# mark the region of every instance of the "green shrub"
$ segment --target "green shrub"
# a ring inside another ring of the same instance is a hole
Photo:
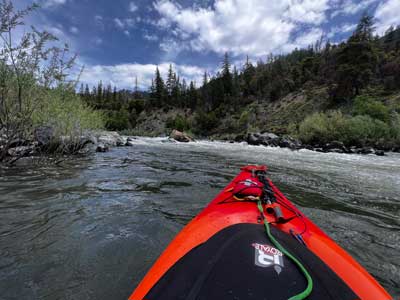
[[[239,126],[242,128],[246,128],[248,124],[250,117],[250,112],[248,110],[244,110],[241,114],[239,120]]]
[[[327,142],[329,134],[328,123],[328,119],[326,115],[322,113],[316,113],[312,115],[307,117],[306,117],[304,121],[299,125],[299,133],[298,135],[301,140],[306,143],[312,143]]]
[[[341,141],[345,141],[348,129],[348,117],[344,116],[341,111],[334,110],[325,114],[327,119],[326,121],[327,127],[327,131],[326,141],[330,141],[334,140]]]
[[[390,118],[390,112],[388,107],[386,106],[381,102],[374,100],[371,98],[367,96],[359,96],[355,98],[354,103],[354,114],[357,115],[367,115],[374,119],[376,119],[380,120],[384,122],[389,122]]]
[[[178,114],[178,115],[175,116],[175,118],[168,118],[166,122],[166,128],[169,129],[175,129],[179,131],[185,131],[190,130],[191,126],[190,122],[184,117]]]
[[[198,111],[195,116],[195,123],[196,127],[194,128],[197,133],[203,134],[207,135],[211,133],[213,129],[215,129],[218,125],[218,119],[214,111],[207,113],[203,111]]]
[[[389,140],[394,135],[393,131],[396,131],[386,123],[378,119],[374,119],[370,116],[366,115],[358,115],[353,117],[344,115],[339,111],[332,111],[327,113],[316,113],[308,117],[299,125],[298,136],[303,142],[312,144],[325,143],[335,140],[340,141],[347,145],[362,145],[376,142],[382,140]]]
[[[46,91],[41,99],[35,103],[36,108],[32,113],[32,121],[33,127],[44,125],[51,126],[54,128],[56,135],[73,136],[81,135],[86,130],[104,128],[104,115],[100,112],[94,110],[84,103],[79,96],[74,93],[74,91],[61,87],[58,88]]]
[[[395,142],[398,144],[400,144],[400,116],[398,113],[394,113],[391,121],[390,134],[394,142]]]
[[[293,122],[292,122],[287,125],[286,130],[287,134],[297,137],[298,137],[298,133],[299,127],[298,129],[298,124],[297,124]]]
[[[131,125],[129,121],[129,117],[130,117],[129,113],[126,109],[122,108],[118,111],[108,111],[107,116],[106,124],[106,128],[109,130],[113,130],[120,131],[122,130],[131,128]]]
[[[343,141],[347,144],[362,145],[369,142],[375,142],[381,139],[388,139],[390,135],[390,129],[388,125],[380,120],[373,119],[369,116],[361,116],[349,117],[347,121],[346,135]]]

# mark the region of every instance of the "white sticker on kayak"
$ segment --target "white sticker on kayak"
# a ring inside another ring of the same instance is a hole
[[[274,266],[274,268],[278,275],[281,272],[284,265],[283,262],[283,256],[282,252],[275,248],[269,245],[256,243],[251,244],[255,249],[255,265],[262,267],[267,267]]]

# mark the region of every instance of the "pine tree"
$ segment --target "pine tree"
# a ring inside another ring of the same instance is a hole
[[[181,89],[182,93],[186,93],[187,91],[187,84],[185,78],[182,79]]]
[[[79,95],[82,97],[84,94],[84,85],[85,84],[81,83],[79,91]]]
[[[138,79],[136,75],[135,77],[135,81],[134,94],[134,98],[138,99],[139,98],[140,98],[139,88],[138,87]]]
[[[155,88],[154,79],[152,79],[151,82],[151,84],[148,91],[150,100],[150,103],[153,104],[156,102],[156,98],[154,97],[156,97]]]
[[[230,64],[228,53],[226,52],[224,55],[224,59],[222,64],[221,77],[223,81],[224,91],[225,94],[231,95],[232,93],[232,75],[230,69],[231,65]]]
[[[102,107],[101,105],[98,101],[97,93],[97,89],[94,85],[92,88],[91,95],[92,102],[95,108],[98,109],[102,109]]]
[[[373,23],[373,17],[363,14],[355,31],[346,44],[342,46],[338,56],[338,61],[336,73],[337,88],[335,93],[335,97],[338,101],[352,98],[355,96],[360,94],[361,89],[367,86],[371,81],[376,72],[378,60],[378,54],[376,49],[377,45],[373,37],[373,32],[374,28]]]
[[[85,85],[85,89],[84,93],[86,97],[90,96],[90,94],[89,85],[87,84]]]
[[[108,84],[103,95],[104,95],[104,101],[107,107],[111,107],[115,104],[114,103],[112,100],[112,88],[111,84]]]
[[[198,106],[201,106],[202,109],[208,110],[209,98],[209,89],[208,85],[209,81],[208,79],[208,75],[207,71],[205,71],[203,76],[202,85],[200,92],[201,92],[198,102]]]
[[[170,98],[172,94],[172,90],[174,86],[175,82],[174,78],[174,74],[172,66],[170,63],[167,77],[166,86],[166,87],[167,94]]]
[[[101,79],[99,83],[98,83],[96,95],[96,100],[99,105],[102,105],[102,101],[103,97],[102,98],[103,86]]]
[[[165,102],[165,87],[164,82],[160,74],[159,69],[157,66],[155,74],[154,86],[155,84],[154,91],[154,97],[157,102],[156,103],[157,106],[162,106]]]
[[[245,66],[244,64],[242,76],[243,80],[242,86],[243,96],[248,96],[254,94],[255,94],[251,87],[251,82],[255,74],[255,69],[254,67],[249,60],[249,58],[247,55]]]
[[[113,91],[112,101],[113,103],[117,102],[117,94],[118,96],[117,92],[117,88],[118,87],[114,86]]]
[[[185,78],[182,78],[182,80],[180,84],[180,97],[179,102],[182,107],[186,107],[187,105],[187,84]]]
[[[173,75],[173,84],[171,94],[171,104],[175,106],[179,105],[180,99],[180,93],[181,95],[180,86],[180,80],[179,75],[177,78],[175,72]]]
[[[195,82],[191,81],[189,86],[188,95],[188,102],[189,108],[194,109],[196,106],[198,100],[198,96],[196,87]]]
[[[239,95],[240,89],[240,84],[239,75],[236,66],[234,66],[233,71],[232,88],[232,95],[235,97]]]
[[[364,12],[360,19],[358,24],[352,36],[350,37],[349,42],[371,42],[373,39],[374,25],[374,21],[372,16],[368,15],[368,13]]]

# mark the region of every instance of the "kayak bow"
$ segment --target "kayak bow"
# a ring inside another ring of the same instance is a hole
[[[178,234],[157,260],[131,295],[129,300],[188,299],[292,299],[339,299],[388,300],[392,298],[374,278],[343,249],[295,207],[266,176],[266,166],[246,166],[222,192]]]

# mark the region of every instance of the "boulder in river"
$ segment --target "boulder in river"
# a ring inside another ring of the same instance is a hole
[[[395,146],[390,150],[393,152],[395,152],[400,153],[400,146]]]
[[[134,145],[134,141],[138,138],[134,137],[128,137],[130,136],[126,137],[125,147],[126,146],[128,146],[129,147]]]
[[[302,148],[302,145],[300,141],[293,138],[289,136],[288,137],[284,137],[280,138],[278,146],[280,147],[292,149],[290,150],[296,150]]]
[[[257,133],[248,133],[246,138],[246,142],[250,145],[260,145],[260,135]]]
[[[104,143],[100,143],[97,145],[96,152],[105,152],[109,151],[109,149],[108,145],[102,144]]]
[[[375,150],[375,154],[379,156],[384,156],[385,154],[384,150]]]
[[[101,143],[110,147],[119,146],[123,146],[127,143],[126,142],[123,137],[121,137],[119,133],[114,131],[100,131],[102,132],[97,132],[97,139],[98,143]]]
[[[171,132],[170,137],[171,138],[179,142],[190,142],[194,141],[190,136],[183,132],[178,131],[178,130],[175,129]]]
[[[357,153],[360,154],[371,154],[375,152],[375,150],[371,147],[365,147],[357,149]]]
[[[338,141],[333,141],[328,143],[327,143],[323,145],[323,149],[327,151],[327,152],[344,153],[349,153],[349,151],[342,142]]]
[[[277,146],[279,145],[280,137],[273,133],[271,133],[265,132],[267,133],[262,133],[260,136],[260,142],[262,145],[269,146]]]

